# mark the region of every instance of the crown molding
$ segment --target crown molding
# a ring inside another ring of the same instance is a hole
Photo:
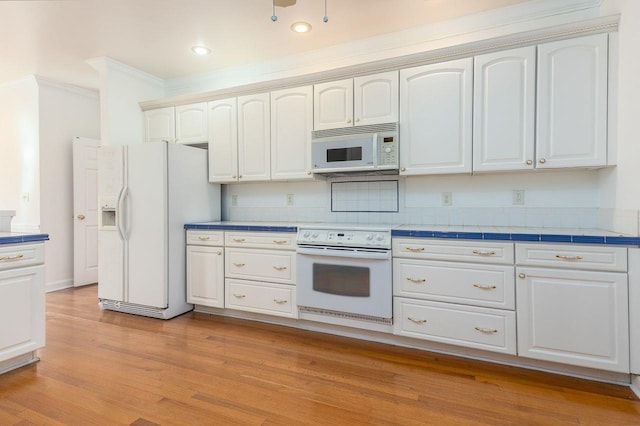
[[[35,75],[35,80],[39,86],[45,86],[66,91],[83,96],[98,100],[99,98],[99,93],[97,90],[85,88],[78,86],[45,78],[37,75]]]
[[[165,80],[143,71],[108,57],[103,56],[87,60],[85,61],[102,75],[110,71],[115,71],[129,76],[135,79],[143,81],[151,85],[164,89],[165,87]]]

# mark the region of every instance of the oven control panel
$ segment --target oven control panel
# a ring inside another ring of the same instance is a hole
[[[339,230],[333,229],[315,229],[306,228],[298,230],[297,244],[306,244],[335,246],[358,247],[391,248],[391,234],[390,230],[364,230],[360,229],[356,230],[343,229]]]

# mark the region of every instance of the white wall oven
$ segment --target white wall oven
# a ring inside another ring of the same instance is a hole
[[[299,311],[303,319],[305,313],[313,314],[317,320],[341,324],[336,318],[368,323],[392,325],[392,289],[391,234],[389,229],[369,229],[304,227],[299,229],[297,237],[297,295]]]

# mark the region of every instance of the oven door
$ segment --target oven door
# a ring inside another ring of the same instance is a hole
[[[299,306],[317,309],[388,319],[392,319],[392,289],[391,254],[389,250],[313,247],[299,247],[297,251],[297,297]]]

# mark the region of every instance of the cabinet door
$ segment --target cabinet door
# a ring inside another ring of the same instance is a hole
[[[0,321],[3,325],[3,330],[0,334],[0,362],[28,353],[44,346],[45,342],[45,299],[44,266],[29,267],[0,271]]]
[[[606,166],[607,140],[607,76],[608,60],[606,33],[589,36],[543,44],[538,47],[537,164],[538,168],[550,168],[584,166]]]
[[[314,130],[318,130],[349,127],[353,126],[353,79],[346,79],[344,80],[330,82],[314,85]]]
[[[238,169],[237,128],[237,102],[235,98],[221,100],[208,102],[208,116],[209,138],[208,144],[209,166],[209,182],[232,182],[237,181]]]
[[[629,373],[629,331],[627,275],[623,273],[614,273],[536,268],[517,268],[516,296],[518,352],[520,356],[618,372]]]
[[[238,106],[238,180],[243,181],[270,180],[270,110],[269,93],[250,95],[237,98]]]
[[[198,246],[189,245],[186,250],[187,280],[187,302],[200,305],[223,308],[224,306],[224,250],[222,247]]]
[[[399,94],[399,90],[398,71],[392,71],[368,76],[358,77],[354,79],[354,108],[355,126],[365,125],[398,122]]]
[[[176,120],[176,143],[188,144],[207,143],[208,137],[207,102],[180,106],[175,108]]]
[[[271,92],[271,180],[299,179],[312,179],[311,164],[311,132],[313,128],[313,90],[312,86],[289,89]]]
[[[144,112],[145,140],[147,142],[157,142],[162,141],[171,142],[175,142],[175,111],[173,106],[164,108],[146,111]]]
[[[535,46],[511,50],[478,56],[474,57],[474,119],[473,142],[473,171],[480,171],[534,169],[535,79]]]
[[[455,173],[471,173],[472,109],[472,80],[473,58],[458,60],[401,70],[400,75],[400,127],[402,136],[400,151],[400,174],[409,175]]]

